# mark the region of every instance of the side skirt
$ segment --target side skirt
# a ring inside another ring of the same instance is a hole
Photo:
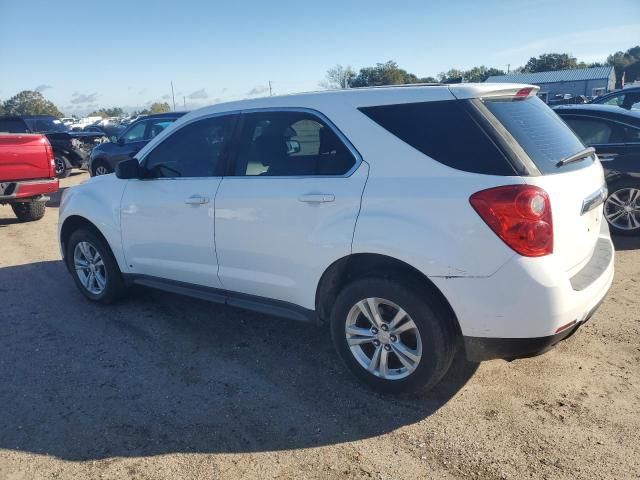
[[[322,325],[315,311],[288,302],[235,292],[197,285],[150,276],[131,274],[123,274],[123,279],[127,285],[138,285],[199,299],[227,305],[266,314],[314,324]]]

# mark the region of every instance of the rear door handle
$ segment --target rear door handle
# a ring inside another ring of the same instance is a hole
[[[323,203],[332,202],[335,200],[335,196],[332,194],[306,194],[299,197],[299,201],[307,203]]]
[[[191,196],[185,200],[185,204],[195,205],[199,205],[209,203],[210,199],[208,197],[204,197],[199,195],[193,195]]]

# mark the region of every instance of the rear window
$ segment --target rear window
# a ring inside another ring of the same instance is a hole
[[[583,168],[593,163],[593,157],[588,157],[583,160],[566,164],[561,167],[555,166],[560,160],[576,153],[585,148],[583,144],[557,114],[536,96],[523,100],[514,101],[510,99],[498,100],[485,100],[484,104],[487,108],[514,138],[533,162],[541,173],[546,174],[563,172]]]
[[[437,161],[453,168],[469,172],[496,175],[515,175],[515,170],[502,152],[474,119],[470,111],[462,101],[449,100],[441,101],[366,107],[360,108],[360,111],[401,140]]]
[[[0,132],[5,133],[29,133],[26,124],[20,119],[0,119]]]

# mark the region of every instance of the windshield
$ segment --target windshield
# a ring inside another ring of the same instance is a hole
[[[37,118],[25,119],[25,121],[28,125],[31,130],[35,132],[41,133],[52,132],[68,132],[69,128],[60,120],[52,117],[43,117],[41,118]]]
[[[537,97],[533,96],[525,100],[501,99],[485,99],[484,104],[488,109],[519,144],[541,173],[546,174],[556,173],[583,168],[593,163],[594,156],[589,156],[582,160],[557,166],[559,161],[575,154],[585,148],[580,140],[559,116]]]

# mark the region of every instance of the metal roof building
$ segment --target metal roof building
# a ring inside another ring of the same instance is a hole
[[[558,94],[583,95],[589,97],[595,97],[615,88],[615,72],[612,66],[581,69],[552,71],[531,73],[522,73],[494,76],[489,77],[485,82],[508,83],[519,83],[536,85],[540,87],[540,96],[551,98]]]

